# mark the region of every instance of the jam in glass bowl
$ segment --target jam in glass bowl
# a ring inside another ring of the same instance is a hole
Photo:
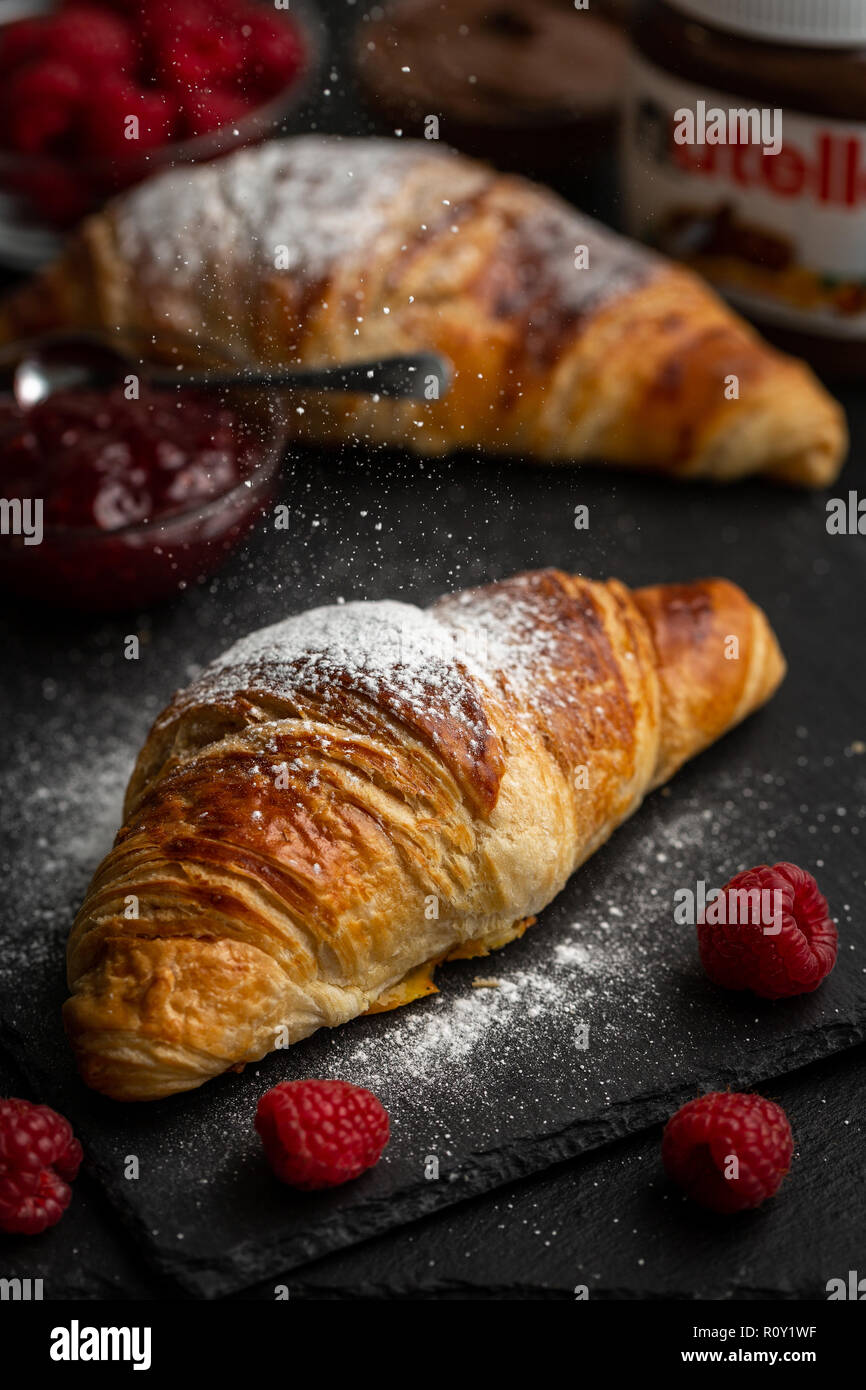
[[[265,403],[180,389],[169,391],[141,387],[137,398],[128,399],[124,385],[107,390],[57,392],[39,405],[23,409],[10,394],[0,395],[0,485],[6,534],[0,535],[0,582],[13,593],[58,604],[102,611],[147,605],[212,575],[255,523],[270,500],[282,452],[282,430],[271,419]]]

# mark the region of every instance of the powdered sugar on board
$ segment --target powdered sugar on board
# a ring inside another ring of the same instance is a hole
[[[799,827],[827,820],[826,808],[786,805],[784,776],[757,774],[747,768],[720,777],[709,805],[701,794],[679,799],[675,789],[662,789],[613,837],[609,848],[585,865],[522,940],[480,960],[442,966],[437,973],[440,995],[388,1014],[319,1033],[287,1057],[286,1078],[312,1074],[338,1077],[375,1090],[390,1108],[423,1113],[431,1142],[447,1131],[450,1115],[472,1102],[480,1145],[496,1136],[497,1114],[488,1111],[487,1098],[511,1094],[516,1108],[554,1086],[616,1089],[624,1057],[645,1050],[646,1086],[671,1083],[698,1051],[712,1001],[725,1017],[741,998],[712,990],[699,963],[694,926],[674,923],[675,891],[704,880],[709,890],[760,859],[784,858],[785,839]],[[752,1029],[759,1049],[765,1024],[746,1000],[746,1017],[737,1019],[738,1045],[747,1043]],[[693,1022],[672,1036],[668,1021],[679,1000],[696,1000]],[[760,845],[754,843],[755,807],[774,807]],[[857,847],[866,810],[853,823],[838,817],[839,830]],[[653,1039],[665,1035],[663,1073],[654,1077]],[[837,904],[841,929],[851,914],[848,903]],[[812,866],[820,881],[822,860]]]
[[[41,739],[16,750],[17,763],[0,810],[21,828],[10,849],[14,940],[1,951],[2,1032],[31,1074],[35,1092],[71,1116],[110,1198],[134,1224],[141,1245],[197,1294],[228,1293],[263,1277],[281,1278],[298,1263],[380,1230],[383,1209],[403,1221],[666,1116],[687,1095],[727,1085],[750,1085],[852,1041],[862,1012],[862,894],[846,867],[858,862],[866,805],[850,774],[849,751],[834,750],[838,786],[831,801],[815,769],[828,760],[785,725],[778,755],[749,764],[739,733],[730,751],[712,750],[649,801],[577,874],[524,937],[483,960],[446,964],[438,973],[442,994],[389,1014],[357,1019],[170,1101],[119,1109],[88,1095],[77,1080],[60,1025],[65,937],[90,875],[110,843],[127,774],[149,718],[147,708],[130,714],[128,699],[66,723],[47,713]],[[838,967],[819,992],[778,1006],[713,989],[700,969],[693,927],[672,924],[673,892],[701,877],[716,885],[759,859],[798,858],[830,893],[844,946]],[[281,1080],[337,1076],[375,1090],[392,1115],[392,1140],[376,1169],[335,1197],[297,1202],[269,1177],[252,1121],[260,1094]],[[142,1155],[141,1181],[124,1178],[123,1154]],[[50,869],[44,874],[32,844],[37,834],[47,841]],[[112,713],[118,720],[116,737],[104,733]],[[472,988],[479,976],[499,987]],[[432,1158],[440,1181],[426,1180]]]
[[[0,988],[22,980],[34,981],[33,971],[62,972],[66,938],[94,870],[110,848],[122,820],[123,795],[135,760],[135,748],[128,738],[106,735],[96,724],[74,727],[68,719],[68,710],[51,694],[45,703],[39,741],[20,747],[17,760],[7,767],[3,787],[4,843],[10,860],[2,866],[9,896],[15,896],[14,920],[7,921],[0,958]],[[9,822],[11,808],[22,831],[20,840]],[[21,873],[21,863],[32,867]]]

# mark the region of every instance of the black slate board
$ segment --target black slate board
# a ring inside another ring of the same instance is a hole
[[[20,944],[0,965],[3,1034],[43,1096],[72,1116],[110,1197],[155,1265],[189,1292],[214,1297],[286,1273],[299,1263],[652,1123],[695,1091],[719,1084],[748,1085],[866,1037],[866,938],[861,844],[866,764],[856,749],[864,737],[862,625],[855,602],[863,577],[863,538],[827,536],[824,498],[751,483],[728,491],[590,471],[548,471],[464,460],[432,465],[389,455],[373,460],[350,452],[294,459],[286,481],[292,531],[262,530],[212,585],[159,612],[95,623],[42,609],[12,614],[4,644],[11,671],[4,725],[15,733],[3,803],[7,920]],[[580,873],[527,936],[490,961],[450,967],[442,974],[443,996],[392,1016],[361,1020],[186,1097],[142,1108],[118,1107],[87,1094],[74,1078],[56,1014],[62,995],[62,945],[74,907],[115,826],[122,784],[149,721],[174,687],[242,631],[332,598],[400,596],[424,603],[442,590],[544,563],[640,583],[722,572],[741,583],[769,611],[789,658],[792,673],[772,705],[679,775],[668,795],[658,794]],[[673,889],[720,881],[748,863],[788,857],[814,869],[840,919],[845,944],[836,973],[817,995],[774,1006],[720,993],[707,984],[696,960],[692,930],[672,924]],[[342,1192],[311,1198],[292,1195],[269,1178],[250,1126],[257,1095],[280,1078],[335,1073],[374,1086],[392,1112],[395,1137],[380,1167]],[[491,1010],[493,1022],[479,1033],[465,1027],[466,1011]],[[123,660],[123,637],[142,633],[141,661]],[[134,1152],[142,1162],[139,1182],[123,1180],[123,1158]],[[471,990],[478,974],[502,979],[499,991]],[[590,507],[590,530],[574,531],[576,504]],[[588,1051],[574,1044],[580,1022],[591,1024]],[[439,1180],[423,1177],[429,1155],[439,1158]],[[459,1019],[458,1046],[442,1024]],[[850,466],[838,494],[857,484]]]
[[[863,1089],[866,1078],[866,1046],[809,1066],[764,1088],[786,1109],[795,1131],[795,1160],[778,1201],[734,1221],[702,1213],[686,1202],[660,1171],[658,1127],[590,1154],[299,1268],[288,1275],[291,1299],[573,1300],[577,1283],[585,1284],[591,1299],[824,1299],[828,1280],[861,1268],[865,1224],[862,1213]],[[148,1300],[172,1297],[172,1284],[149,1272],[132,1241],[121,1231],[95,1184],[82,1174],[64,1221],[37,1241],[24,1237],[3,1240],[5,1276],[43,1280],[44,1299]],[[26,1094],[26,1084],[6,1060],[0,1056],[0,1094]],[[276,1290],[272,1279],[239,1295],[245,1299],[273,1302]]]
[[[293,1273],[289,1279],[292,1299],[574,1299],[580,1285],[591,1301],[632,1299],[723,1300],[826,1300],[829,1279],[848,1279],[849,1269],[863,1271],[862,1158],[866,1128],[862,1103],[866,1066],[866,1050],[862,1046],[841,1057],[810,1066],[763,1089],[787,1111],[796,1137],[792,1170],[776,1200],[734,1221],[695,1209],[663,1175],[660,1162],[660,1130],[656,1127],[584,1158],[418,1223],[411,1228],[328,1257]],[[249,1297],[273,1299],[273,1284],[250,1291]]]

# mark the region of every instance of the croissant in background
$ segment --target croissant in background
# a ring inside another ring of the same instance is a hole
[[[552,461],[594,460],[722,481],[759,472],[795,485],[825,486],[837,476],[847,444],[843,413],[804,364],[772,350],[697,277],[584,217],[549,191],[420,141],[306,137],[273,142],[191,170],[168,171],[120,198],[85,223],[60,261],[0,308],[0,342],[68,326],[135,332],[159,348],[169,334],[186,338],[190,363],[201,340],[230,349],[242,363],[277,366],[340,363],[427,348],[439,349],[456,367],[456,382],[442,399],[412,403],[350,397],[310,398],[287,414],[295,434],[314,441],[364,440],[434,453],[474,447]]]
[[[446,597],[425,611],[400,603],[357,603],[316,609],[254,633],[222,655],[158,717],[135,768],[127,794],[124,826],[93,880],[69,940],[66,1025],[86,1083],[119,1100],[143,1100],[190,1089],[226,1070],[366,1012],[392,1008],[433,990],[432,971],[443,959],[484,955],[516,937],[653,787],[768,699],[784,675],[784,660],[764,614],[735,585],[720,579],[635,590],[547,570]]]

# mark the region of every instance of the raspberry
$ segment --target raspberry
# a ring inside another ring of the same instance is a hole
[[[355,1178],[378,1161],[389,1139],[389,1117],[378,1099],[370,1091],[339,1080],[305,1080],[280,1084],[268,1091],[259,1101],[255,1123],[271,1167],[280,1180],[300,1189],[313,1190],[335,1186]]]
[[[206,0],[148,0],[140,8],[139,23],[151,61],[151,69],[158,80],[172,75],[165,72],[165,55],[178,39],[184,39],[212,28],[217,21]]]
[[[71,1187],[50,1168],[45,1168],[33,1175],[12,1169],[5,1173],[0,1170],[0,1229],[9,1234],[38,1234],[59,1222],[71,1199]]]
[[[177,100],[171,93],[138,87],[121,77],[106,80],[95,88],[83,112],[81,130],[85,152],[100,158],[129,159],[144,151],[160,147],[173,138],[178,114]],[[127,139],[128,119],[133,116],[138,118],[137,139]]]
[[[69,6],[62,14],[49,16],[44,27],[43,52],[64,61],[83,73],[94,75],[107,69],[118,71],[132,71],[136,64],[136,42],[130,26],[120,17],[94,5],[77,4]]]
[[[84,87],[78,73],[67,65],[50,59],[25,64],[12,74],[5,85],[4,102],[7,110],[10,142],[17,151],[29,154],[43,153],[58,137],[70,130]]]
[[[154,34],[165,37],[178,32],[182,29],[200,27],[207,24],[211,18],[212,8],[207,0],[139,0],[140,19],[144,27]]]
[[[37,1172],[46,1167],[54,1167],[64,1178],[75,1179],[81,1160],[81,1149],[67,1120],[49,1107],[14,1098],[0,1100],[0,1165]]]
[[[0,26],[0,69],[7,72],[22,64],[39,58],[44,53],[44,40],[48,22],[44,16],[39,18],[23,19]]]
[[[59,1221],[71,1198],[69,1184],[77,1175],[82,1157],[82,1150],[67,1120],[49,1107],[14,1098],[0,1100],[0,1229],[7,1232],[35,1234]]]
[[[756,1094],[714,1092],[688,1102],[667,1122],[662,1139],[662,1162],[667,1173],[696,1203],[721,1214],[756,1208],[777,1191],[791,1164],[793,1141],[788,1118],[780,1106]]]
[[[761,865],[736,876],[722,889],[722,895],[707,907],[698,924],[698,941],[702,963],[711,980],[724,987],[739,990],[749,989],[761,997],[776,999],[813,991],[830,972],[837,961],[838,937],[825,900],[812,876],[794,864],[782,862],[773,866]]]
[[[303,45],[298,31],[290,21],[261,13],[258,7],[252,7],[242,15],[242,29],[246,56],[244,70],[246,77],[268,95],[289,83],[301,67],[304,55]]]
[[[157,50],[158,68],[165,78],[186,90],[192,91],[203,85],[239,76],[242,68],[244,56],[243,44],[238,36],[216,30],[211,20],[205,27],[188,26],[180,35],[159,44]]]

